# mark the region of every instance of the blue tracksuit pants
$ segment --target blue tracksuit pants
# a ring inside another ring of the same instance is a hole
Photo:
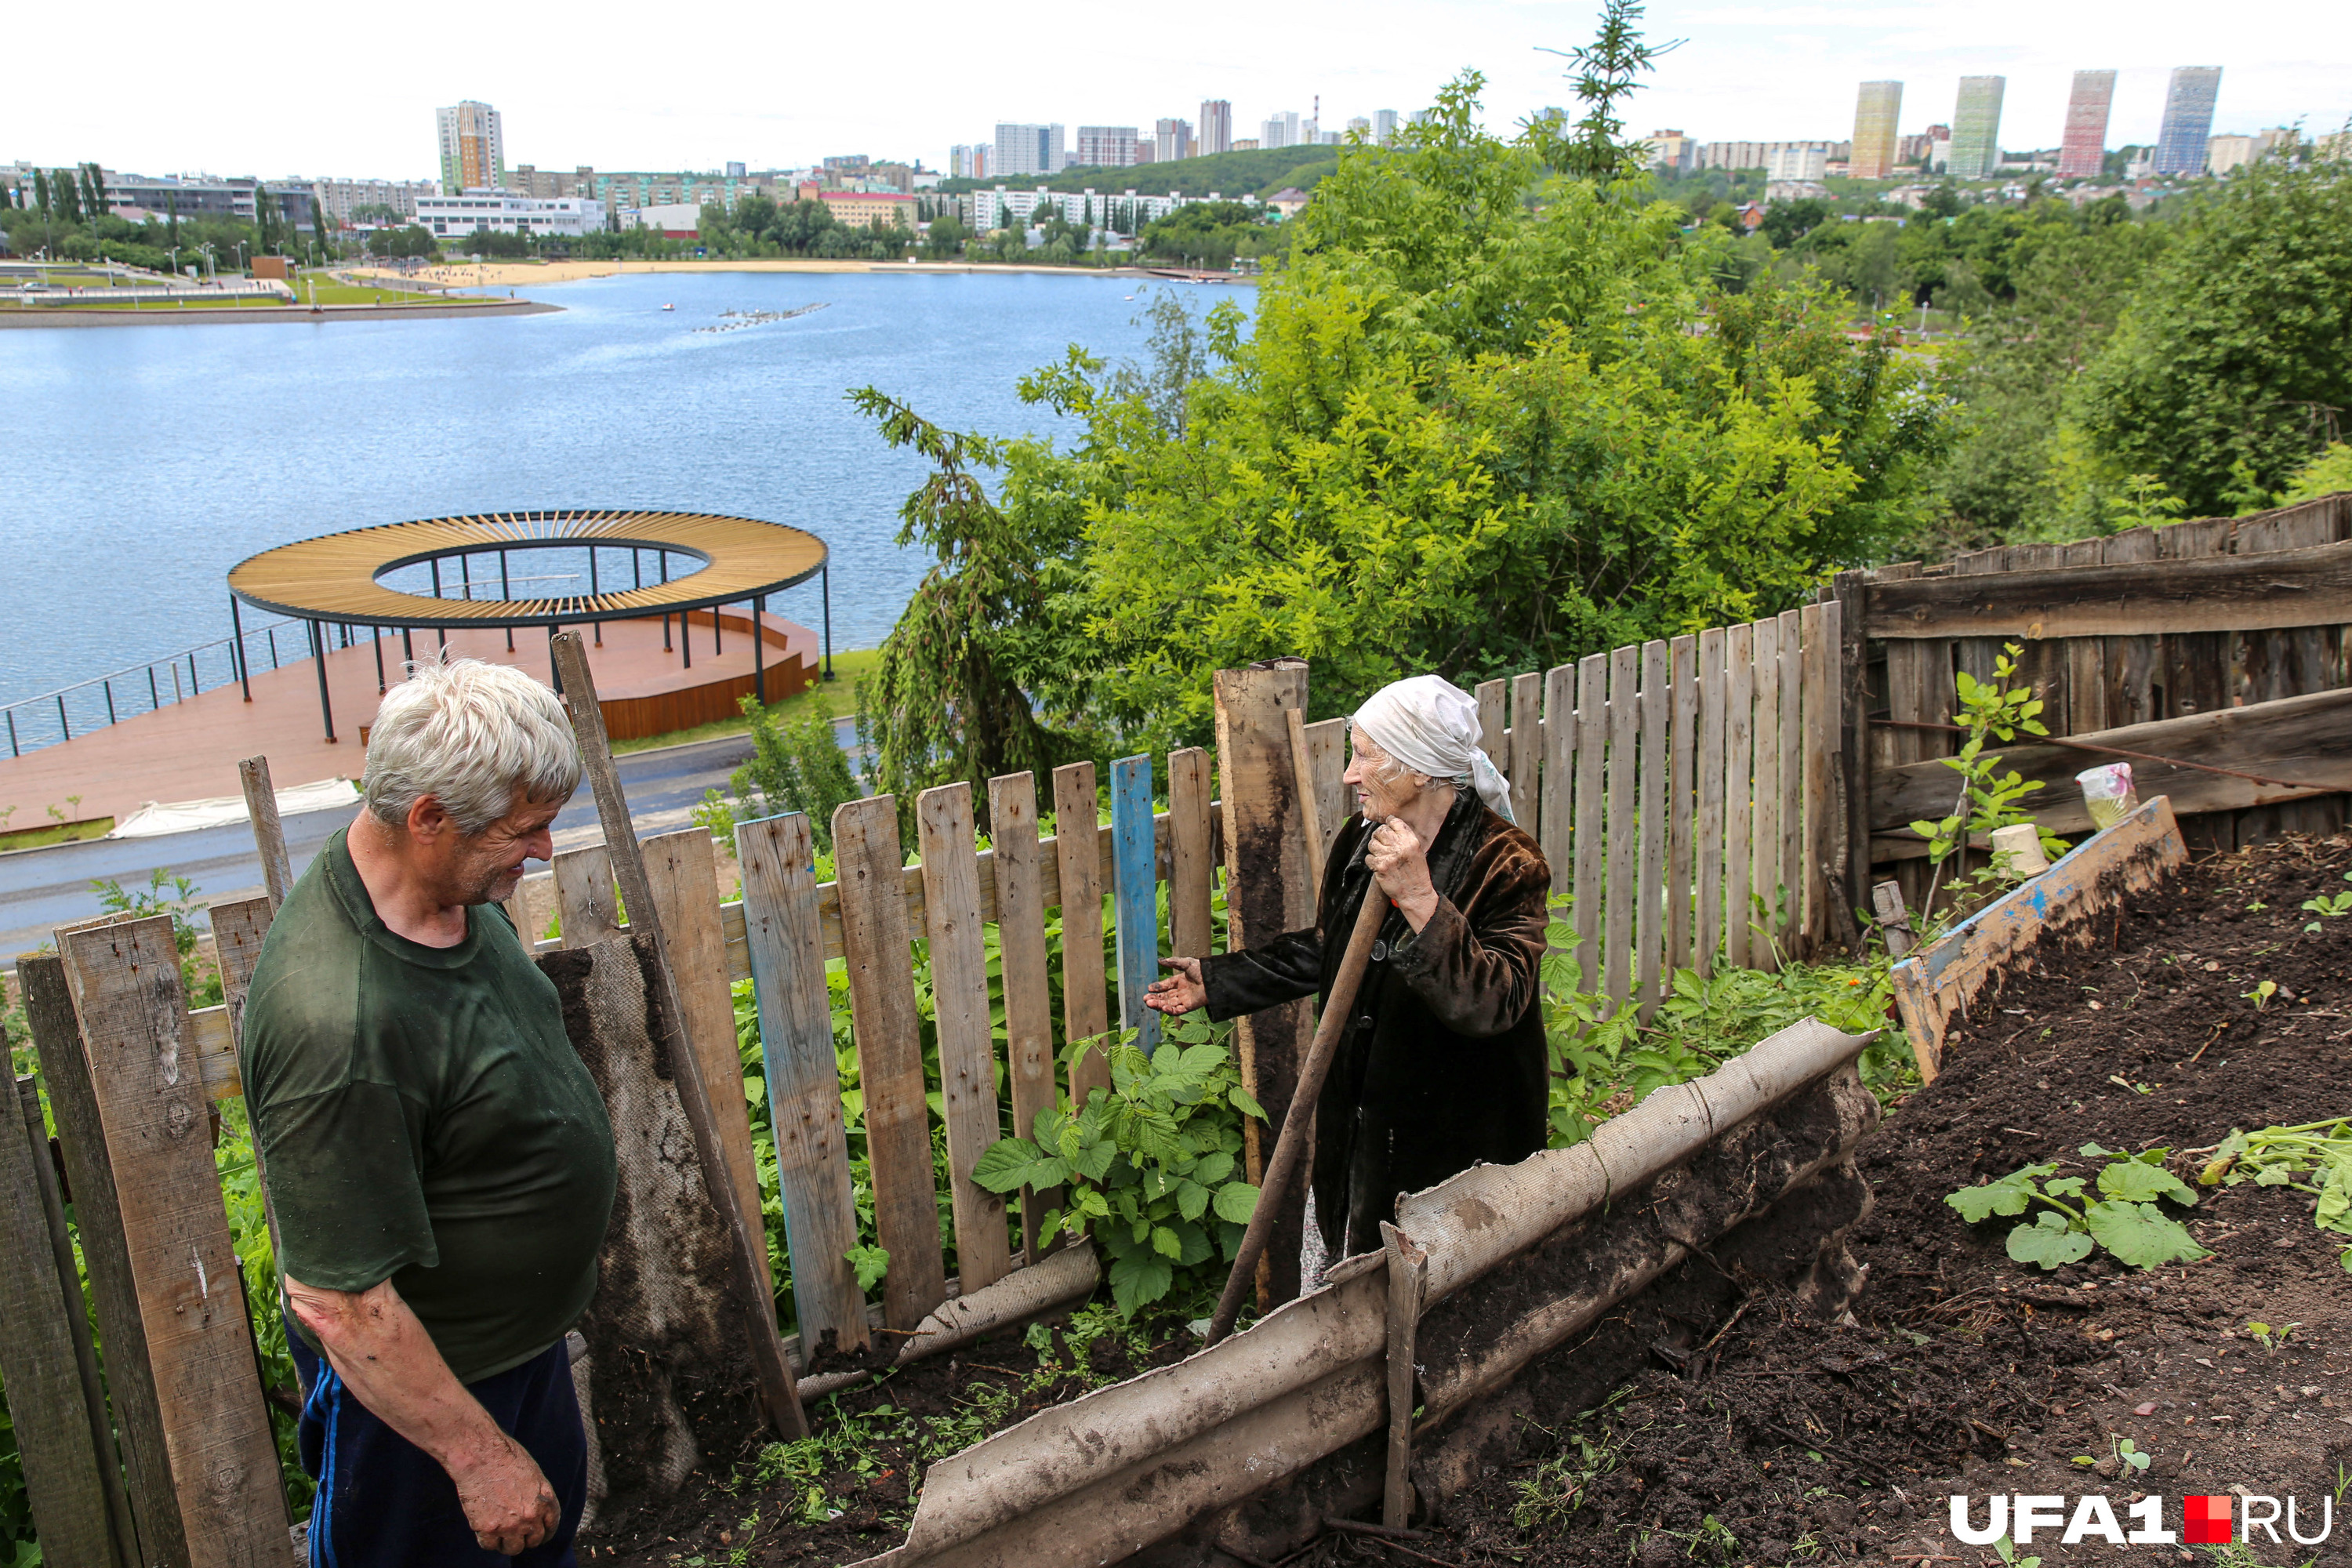
[[[310,1568],[494,1568],[510,1562],[527,1568],[574,1568],[573,1542],[586,1494],[586,1445],[564,1342],[512,1369],[467,1386],[492,1417],[535,1458],[557,1496],[562,1512],[558,1531],[546,1542],[510,1560],[478,1547],[449,1477],[436,1462],[373,1415],[297,1332],[288,1335],[304,1397],[299,1436],[301,1463],[318,1484],[309,1538]]]

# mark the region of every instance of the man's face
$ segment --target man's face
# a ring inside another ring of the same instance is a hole
[[[528,859],[551,860],[552,852],[550,826],[565,803],[562,800],[533,802],[520,798],[507,814],[473,837],[460,836],[435,799],[420,799],[411,816],[411,837],[419,853],[422,869],[435,887],[437,901],[446,905],[502,902],[511,896],[522,879]]]

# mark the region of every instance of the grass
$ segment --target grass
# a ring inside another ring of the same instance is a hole
[[[855,711],[856,685],[872,671],[879,657],[877,650],[836,651],[833,661],[836,679],[829,682],[821,680],[806,692],[770,705],[769,711],[782,721],[794,720],[814,710],[830,719],[845,716]],[[618,754],[692,742],[748,732],[749,719],[740,716],[651,737],[613,742],[613,750]]]
[[[115,825],[114,817],[106,817],[59,823],[53,822],[10,830],[0,828],[0,851],[23,849],[60,843],[103,837]]]

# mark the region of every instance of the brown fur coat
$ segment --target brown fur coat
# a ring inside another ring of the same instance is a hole
[[[1514,1163],[1546,1146],[1548,1060],[1539,1001],[1550,870],[1537,842],[1463,791],[1427,851],[1439,909],[1419,934],[1391,910],[1318,1105],[1314,1179],[1318,1224],[1333,1258],[1379,1247],[1379,1221],[1392,1217],[1397,1195],[1433,1184],[1475,1163]],[[1259,946],[1202,960],[1209,1016],[1218,1021],[1313,994],[1325,999],[1371,876],[1361,858],[1370,831],[1360,815],[1339,832],[1327,864],[1315,929],[1287,933]]]

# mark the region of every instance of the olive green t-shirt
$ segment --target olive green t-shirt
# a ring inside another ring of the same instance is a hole
[[[601,1095],[565,1033],[556,989],[532,962],[505,913],[489,905],[468,909],[467,938],[452,948],[429,948],[392,932],[377,915],[340,831],[329,839],[273,920],[250,985],[242,1025],[241,1075],[279,1235],[281,1269],[307,1286],[357,1292],[391,1279],[461,1383],[473,1383],[531,1359],[569,1330],[591,1299],[615,1188],[614,1144]]]

